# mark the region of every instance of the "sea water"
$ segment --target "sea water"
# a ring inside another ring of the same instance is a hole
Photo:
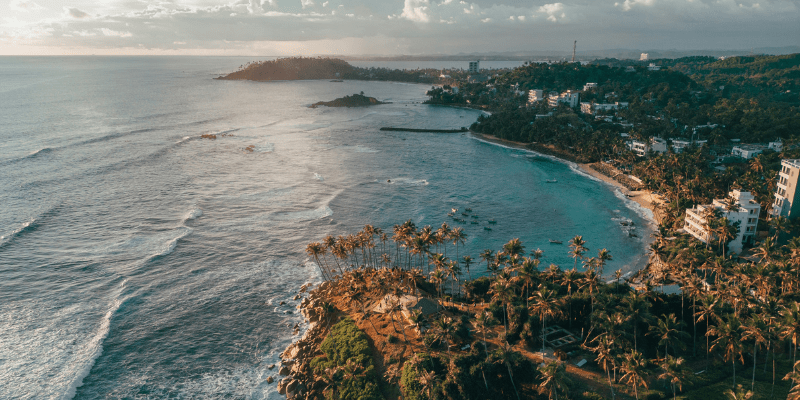
[[[608,277],[616,268],[628,273],[642,263],[650,230],[644,215],[617,191],[580,173],[574,165],[528,152],[491,144],[462,133],[445,134],[379,131],[382,126],[445,129],[469,127],[480,111],[423,105],[428,86],[404,83],[303,81],[268,83],[212,80],[250,60],[242,58],[162,57],[0,57],[0,336],[0,398],[41,399],[150,398],[277,398],[276,386],[265,383],[281,350],[294,339],[294,325],[304,328],[293,297],[303,282],[320,282],[320,274],[304,252],[306,244],[329,235],[353,233],[368,223],[390,232],[393,225],[410,219],[418,226],[448,224],[462,227],[468,236],[457,252],[477,259],[482,249],[499,249],[508,239],[521,238],[527,250],[544,249],[544,267],[552,263],[572,269],[567,241],[582,234],[591,255],[606,247],[614,257],[605,270]],[[311,103],[361,92],[390,103],[368,108],[307,108]],[[453,208],[471,208],[479,224],[460,224],[446,215]],[[476,261],[470,275],[485,275],[485,264]],[[624,221],[635,223],[635,238]]]

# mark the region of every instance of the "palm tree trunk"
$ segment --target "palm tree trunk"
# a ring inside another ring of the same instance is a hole
[[[754,345],[753,362],[754,363],[753,367],[752,380],[751,387],[751,391],[754,391],[755,370],[756,369],[757,359],[757,345]]]
[[[520,400],[520,398],[516,388],[515,384],[513,380],[512,372],[509,364],[506,364],[509,374],[510,379],[517,398],[517,400]]]
[[[609,380],[609,384],[612,395],[612,400],[615,399],[615,393],[613,387],[612,380],[611,382],[610,369],[609,371],[606,367],[608,382]]]

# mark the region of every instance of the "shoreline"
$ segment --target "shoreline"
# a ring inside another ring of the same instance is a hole
[[[529,151],[545,156],[550,157],[562,162],[574,164],[577,169],[593,178],[613,187],[612,191],[617,190],[627,199],[634,202],[649,212],[644,216],[652,223],[657,226],[661,220],[657,207],[662,202],[647,190],[632,190],[621,183],[595,169],[588,163],[580,163],[575,159],[557,151],[542,151],[538,148],[534,148],[528,144],[520,142],[516,142],[498,138],[494,136],[471,131],[471,135],[480,140],[512,148]]]

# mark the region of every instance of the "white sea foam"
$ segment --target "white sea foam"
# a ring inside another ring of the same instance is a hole
[[[176,229],[178,235],[176,236],[165,243],[158,249],[156,253],[151,256],[151,259],[157,257],[162,257],[171,254],[174,250],[181,239],[187,236],[193,232],[192,228],[184,227],[183,226]]]
[[[613,191],[616,197],[623,201],[627,208],[631,209],[641,217],[646,220],[652,224],[655,224],[655,217],[653,213],[650,209],[644,207],[638,203],[630,199],[621,192],[618,188]]]
[[[358,153],[376,153],[380,151],[371,148],[360,145],[357,145],[353,148],[355,149],[354,151]]]
[[[314,177],[315,179],[320,181],[324,181],[324,177],[323,177],[319,174],[318,173],[314,173]]]
[[[94,335],[86,346],[84,351],[87,357],[83,362],[79,369],[77,374],[68,388],[66,392],[60,398],[64,400],[72,399],[75,395],[78,387],[82,386],[84,378],[88,376],[97,359],[102,355],[103,349],[103,343],[108,335],[110,328],[111,319],[124,301],[120,296],[128,279],[125,279],[120,285],[108,310],[102,319],[100,325]]]
[[[300,221],[315,220],[327,217],[333,215],[333,211],[326,205],[322,206],[312,210],[308,210],[282,213],[276,215],[276,219],[280,221]]]
[[[186,136],[176,142],[176,144],[181,144],[189,141],[192,140],[193,137],[191,136]]]
[[[190,220],[192,220],[198,218],[203,215],[203,210],[195,206],[189,211],[184,215],[183,220],[184,223]]]
[[[424,186],[429,184],[428,180],[423,179],[403,178],[392,178],[387,181],[387,183],[392,184],[408,185],[417,186]]]
[[[255,152],[264,153],[269,153],[274,151],[274,144],[272,143],[262,143],[264,144],[257,145],[253,148]]]
[[[28,221],[22,224],[18,227],[6,235],[0,236],[0,247],[2,247],[18,235],[31,228],[31,226],[37,221],[34,217]]]
[[[46,147],[35,151],[28,155],[28,157],[34,157],[40,154],[48,153],[49,152],[53,149]]]

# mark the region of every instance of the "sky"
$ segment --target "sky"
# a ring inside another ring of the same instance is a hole
[[[800,45],[800,0],[579,0],[563,2],[492,0],[97,0],[0,0],[0,55],[76,55],[81,54],[148,55],[340,55],[483,54],[497,52],[572,51],[573,40],[578,40],[578,50],[628,49],[649,50],[727,50]]]

